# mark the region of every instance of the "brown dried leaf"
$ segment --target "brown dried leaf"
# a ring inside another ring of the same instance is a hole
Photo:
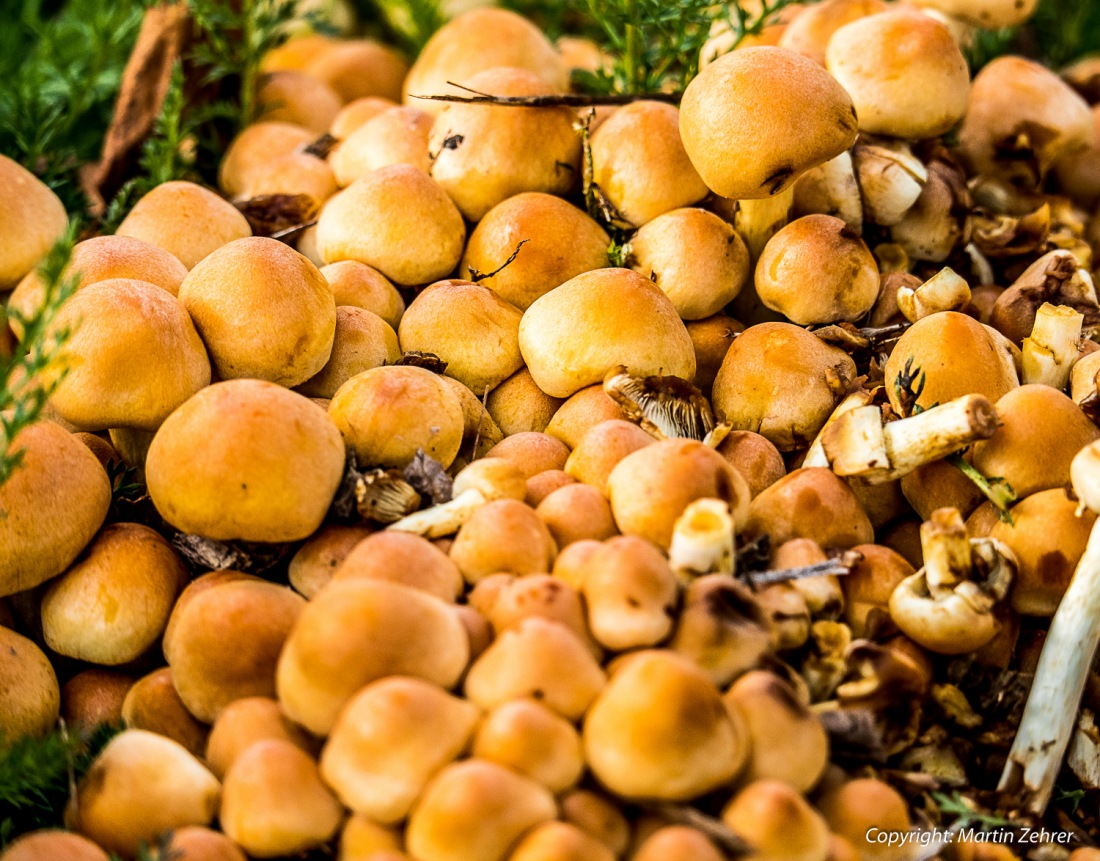
[[[244,200],[235,201],[234,204],[245,217],[252,228],[254,235],[280,238],[311,221],[320,208],[312,196],[305,194],[264,194]]]
[[[453,495],[453,481],[441,464],[419,448],[412,461],[404,470],[405,480],[422,496],[429,498],[434,506],[450,501]]]
[[[188,30],[188,4],[184,2],[160,4],[146,10],[137,41],[124,72],[112,120],[106,135],[101,159],[98,163],[85,165],[80,174],[81,186],[90,203],[89,208],[93,215],[101,216],[106,208],[106,200],[110,199],[121,185],[127,172],[136,161],[137,151],[153,129],[168,89],[173,64],[181,55]]]
[[[252,574],[259,574],[274,567],[288,555],[294,545],[282,543],[271,544],[237,541],[222,542],[192,534],[176,533],[170,542],[194,568],[210,571],[231,569]]]
[[[406,351],[396,363],[397,366],[410,366],[422,368],[437,374],[443,374],[449,364],[433,353],[421,351]]]

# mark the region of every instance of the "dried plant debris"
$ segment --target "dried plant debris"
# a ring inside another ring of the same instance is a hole
[[[441,464],[419,448],[412,461],[403,471],[405,480],[422,496],[428,499],[433,506],[450,501],[453,496],[453,480]]]
[[[619,405],[627,419],[636,423],[658,439],[687,438],[703,441],[719,425],[708,401],[699,389],[679,377],[663,375],[640,377],[629,374],[624,366],[619,366],[609,371],[604,380],[604,391]]]
[[[395,364],[399,366],[409,366],[418,367],[439,374],[443,374],[449,364],[434,353],[419,351],[405,351],[401,357]]]
[[[339,142],[339,139],[330,134],[325,133],[307,146],[302,151],[306,154],[311,155],[323,160],[327,158]]]
[[[882,737],[876,716],[872,710],[861,708],[840,708],[830,707],[816,712],[818,718],[830,738],[830,748],[836,758],[848,760],[876,762],[885,762],[886,757]]]
[[[248,221],[255,235],[259,236],[283,238],[288,236],[290,232],[310,222],[319,210],[317,202],[309,194],[265,194],[246,199],[235,201],[235,205]]]
[[[218,541],[197,535],[178,532],[171,537],[171,544],[195,570],[208,571],[233,570],[257,575],[274,568],[289,555],[294,545],[285,543],[269,544],[239,541]]]

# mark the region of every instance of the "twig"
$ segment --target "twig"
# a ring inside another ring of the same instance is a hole
[[[458,103],[487,104],[501,106],[536,108],[559,107],[621,106],[640,101],[656,101],[679,104],[683,96],[683,91],[667,93],[661,92],[641,94],[620,94],[602,95],[577,93],[527,96],[498,96],[484,93],[448,80],[447,84],[472,94],[468,95],[432,94],[423,95],[411,94],[410,98]]]
[[[752,586],[758,587],[819,576],[843,576],[849,574],[853,566],[863,558],[861,553],[849,551],[838,558],[828,560],[810,565],[748,574],[746,576]]]
[[[497,268],[487,273],[483,273],[472,266],[468,267],[470,275],[470,280],[474,282],[479,282],[495,276],[505,269],[516,260],[523,245],[529,241],[528,237],[520,240],[511,254],[504,263]]]

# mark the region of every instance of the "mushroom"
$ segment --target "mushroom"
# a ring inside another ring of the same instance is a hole
[[[600,422],[616,419],[626,419],[620,406],[605,393],[602,383],[583,388],[570,397],[558,408],[546,429],[546,433],[560,440],[571,449],[575,449],[586,432]]]
[[[109,857],[105,851],[87,838],[61,830],[44,829],[26,833],[7,844],[5,851],[0,856],[5,861],[53,861],[62,857],[67,861],[109,861]]]
[[[233,205],[201,186],[185,181],[170,181],[156,186],[136,203],[116,230],[116,235],[138,239],[163,249],[174,255],[189,270],[211,253],[229,242],[251,236],[252,231],[246,219]]]
[[[388,581],[423,590],[445,601],[454,602],[462,590],[462,574],[453,560],[429,541],[417,535],[399,532],[380,532],[358,541],[337,567],[333,576],[334,581],[355,578]]]
[[[898,839],[882,843],[874,839],[881,833],[903,837],[910,831],[911,821],[906,800],[890,785],[881,780],[873,778],[859,778],[846,782],[836,789],[826,793],[818,803],[818,807],[832,831],[849,842],[860,859],[871,861],[903,861],[910,856],[910,850]]]
[[[115,736],[98,755],[74,792],[74,802],[67,812],[67,825],[105,849],[129,857],[135,856],[142,844],[151,845],[163,831],[188,826],[206,826],[214,819],[221,787],[218,780],[193,756],[177,742],[144,730],[128,729]]]
[[[146,730],[176,741],[196,757],[202,757],[206,745],[208,728],[188,711],[175,689],[171,669],[165,666],[139,679],[130,686],[122,703],[120,717],[127,728]],[[215,776],[221,778],[221,774],[215,772]]]
[[[915,375],[917,368],[924,375],[924,386],[914,404],[924,409],[947,402],[964,395],[979,394],[994,404],[1005,394],[1019,384],[1016,368],[983,325],[963,313],[949,311],[934,314],[918,321],[902,334],[885,365],[886,387],[891,406],[897,411],[902,407],[895,382],[908,364]],[[958,363],[954,358],[961,355],[969,357],[966,363]]]
[[[819,719],[798,697],[794,689],[776,675],[762,670],[753,670],[742,675],[723,696],[723,704],[741,721],[749,736],[749,755],[742,777],[747,781],[771,779],[784,781],[802,792],[807,792],[817,784],[829,762],[829,739]]]
[[[855,637],[865,637],[873,612],[886,613],[891,595],[901,582],[915,573],[914,566],[900,554],[888,547],[876,544],[866,544],[851,548],[862,557],[854,563],[848,574],[839,580],[844,597],[844,619]]]
[[[645,224],[630,241],[630,267],[650,279],[668,295],[681,318],[686,321],[701,320],[717,313],[738,295],[750,275],[748,251],[733,227],[714,214],[698,208],[680,208],[661,214]]]
[[[91,237],[74,245],[64,275],[77,279],[77,289],[108,279],[129,279],[154,284],[175,296],[188,271],[177,258],[166,250],[137,239],[116,235]],[[9,311],[18,311],[25,317],[31,317],[41,305],[45,284],[38,270],[32,270],[18,284],[8,299]],[[13,318],[11,325],[16,334],[21,335],[21,328]]]
[[[526,192],[507,198],[488,211],[471,233],[460,266],[459,274],[497,293],[502,299],[524,311],[538,298],[580,274],[605,267],[610,239],[602,227],[580,209],[556,196],[540,192]]]
[[[572,724],[540,703],[530,699],[517,699],[500,705],[489,712],[478,725],[471,749],[472,756],[508,767],[538,782],[557,795],[573,788],[580,779],[585,767],[579,734]]]
[[[324,783],[313,758],[292,743],[278,739],[260,740],[242,752],[226,772],[218,821],[226,835],[254,858],[275,858],[299,853],[323,845],[335,835],[343,818],[343,810]]]
[[[0,258],[0,291],[6,291],[12,288],[44,258],[56,241],[62,238],[68,226],[68,220],[64,206],[55,193],[32,173],[11,158],[0,155],[0,197],[8,202],[3,211],[0,229],[5,237],[4,251]]]
[[[526,491],[524,500],[528,505],[536,508],[553,492],[563,487],[578,483],[563,470],[551,469],[538,473],[527,480]],[[618,533],[611,520],[612,535]],[[611,535],[604,535],[599,540]],[[610,513],[608,509],[608,516],[610,519]]]
[[[968,24],[988,30],[994,30],[1016,26],[1026,21],[1034,13],[1038,0],[919,0],[918,5],[923,8],[930,9]]]
[[[411,675],[448,688],[454,685],[465,670],[469,656],[469,640],[464,625],[448,604],[424,592],[386,581],[352,578],[331,583],[303,608],[280,653],[276,673],[277,698],[287,716],[318,736],[330,732],[343,705],[368,682],[390,675]]]
[[[804,576],[789,581],[791,587],[801,594],[811,615],[817,617],[837,618],[844,608],[844,596],[838,575],[822,574],[815,576]],[[815,566],[830,565],[827,555],[816,542],[808,539],[796,539],[784,543],[775,549],[769,564],[769,570],[811,569]],[[836,561],[845,563],[843,570],[848,572],[862,559],[854,553],[847,557]]]
[[[553,397],[568,397],[591,383],[602,382],[608,371],[621,364],[635,375],[668,374],[691,380],[695,372],[695,356],[691,341],[671,301],[654,283],[628,269],[602,269],[579,275],[539,298],[524,312],[519,331],[520,350],[538,387]]]
[[[707,673],[719,687],[725,687],[737,677],[757,665],[776,643],[770,620],[751,590],[740,582],[724,574],[712,574],[695,579],[688,585],[669,648],[692,661]]]
[[[564,469],[570,451],[560,440],[545,433],[528,431],[510,435],[493,446],[488,457],[511,462],[528,480],[546,470]]]
[[[823,468],[804,468],[793,471],[758,495],[752,500],[742,534],[749,542],[767,533],[774,547],[796,538],[810,538],[823,548],[847,548],[874,542],[874,532],[866,514],[848,485],[831,471]]]
[[[761,434],[781,452],[804,447],[812,441],[837,405],[847,393],[856,376],[855,363],[844,351],[830,345],[805,330],[787,323],[763,323],[749,328],[736,338],[725,357],[714,384],[712,401],[716,410],[722,413],[735,430],[748,430]],[[790,391],[799,391],[799,398],[790,398]]]
[[[1055,163],[1054,169],[1060,188],[1076,203],[1086,208],[1094,209],[1100,201],[1100,174],[1095,167],[1100,145],[1100,107],[1094,104],[1091,108],[1093,130],[1093,142],[1087,149],[1065,155]]]
[[[560,487],[547,495],[537,506],[536,513],[545,524],[558,548],[562,548],[576,541],[588,539],[603,540],[613,537],[618,533],[609,503],[599,490],[585,484],[574,483]]]
[[[1084,315],[1067,306],[1055,306],[1045,302],[1038,309],[1031,335],[1024,339],[1022,347],[1022,382],[1043,384],[1058,390],[1064,390],[1070,378],[1071,370],[1078,358]]]
[[[396,332],[405,309],[405,302],[389,280],[374,268],[354,260],[346,260],[322,266],[319,271],[329,283],[337,307],[350,306],[369,311],[380,317]]]
[[[474,584],[484,577],[494,573],[505,572],[521,575],[549,571],[556,552],[556,546],[548,528],[532,509],[516,499],[497,499],[480,506],[461,526],[451,548],[450,555],[468,583]]]
[[[536,699],[569,720],[576,720],[583,714],[607,680],[588,646],[567,626],[555,620],[534,615],[520,619],[498,634],[492,644],[471,666],[464,683],[466,698],[486,711],[509,701],[522,698]]]
[[[927,15],[908,9],[891,9],[881,13],[862,17],[837,29],[827,44],[825,65],[850,95],[857,114],[860,132],[918,140],[936,137],[950,130],[966,114],[970,83],[967,62],[947,27]]]
[[[112,489],[106,473],[94,454],[74,436],[53,422],[43,420],[28,426],[8,442],[8,452],[23,452],[19,468],[0,487],[0,596],[10,595],[33,588],[65,570],[92,539],[105,519],[112,500]]]
[[[696,358],[696,373],[693,385],[705,392],[709,392],[713,386],[714,380],[735,337],[744,330],[744,326],[724,313],[718,313],[702,320],[689,321],[685,324],[694,347]]]
[[[1030,187],[1036,186],[1056,162],[1066,155],[1086,148],[1092,140],[1092,119],[1088,104],[1054,73],[1037,63],[1018,56],[1001,56],[984,66],[974,79],[968,109],[959,133],[960,153],[975,174],[998,177]],[[1022,0],[1021,6],[1031,5],[1029,0]]]
[[[1078,709],[1100,633],[1096,603],[1100,591],[1094,582],[1098,571],[1099,532],[1094,525],[1073,576],[1053,618],[1041,652],[1028,700],[999,785],[1000,791],[1011,793],[1027,810],[1041,814],[1048,802],[1075,724]],[[1074,492],[1080,501],[1079,510],[1100,511],[1100,499],[1097,495],[1097,465],[1100,460],[1100,442],[1092,442],[1075,456],[1071,466],[1071,479]]]
[[[604,796],[588,789],[577,789],[565,794],[559,799],[560,815],[563,820],[576,826],[608,847],[616,857],[622,856],[626,850],[630,835],[630,826],[620,809]]]
[[[149,449],[145,467],[148,492],[161,515],[177,529],[215,540],[240,540],[267,542],[292,541],[306,538],[319,527],[331,503],[344,472],[344,449],[339,430],[323,411],[302,396],[266,381],[242,379],[216,383],[193,395],[161,425]]]
[[[615,856],[603,843],[574,825],[556,821],[542,824],[529,831],[517,845],[508,857],[510,861],[614,861]]]
[[[1025,269],[1010,286],[997,297],[990,315],[990,324],[1014,343],[1020,343],[1033,332],[1039,308],[1045,303],[1067,306],[1086,315],[1086,325],[1093,326],[1099,321],[1096,290],[1090,274],[1068,250],[1057,249],[1041,256]]]
[[[668,637],[672,630],[678,593],[678,581],[667,561],[651,543],[632,536],[620,536],[604,542],[603,547],[586,561],[580,588],[585,600],[588,624],[593,636],[599,644],[616,652],[632,648],[654,646]]]
[[[288,579],[291,586],[300,594],[308,600],[315,596],[332,578],[337,569],[353,548],[372,532],[368,527],[331,524],[322,527],[301,546],[291,558],[288,568]]]
[[[529,371],[524,366],[502,382],[491,391],[485,402],[485,409],[496,423],[505,437],[523,433],[544,433],[555,412],[565,403],[562,399],[549,396],[538,387]]]
[[[932,652],[951,655],[972,652],[989,643],[1000,629],[993,609],[1007,597],[1017,566],[1015,556],[1007,546],[993,538],[969,540],[960,513],[954,509],[940,509],[921,528],[921,538],[925,561],[924,567],[901,582],[892,593],[889,603],[890,617],[907,636]]]
[[[839,417],[822,435],[823,451],[833,471],[840,476],[855,477],[872,484],[888,482],[904,476],[920,467],[958,451],[972,443],[991,438],[1000,424],[998,413],[982,395],[967,395],[899,420],[883,423],[882,409],[876,406],[858,407]]]
[[[789,23],[778,41],[778,46],[800,53],[824,66],[826,62],[826,48],[833,34],[844,25],[871,15],[878,14],[891,8],[881,0],[825,0],[825,2],[809,5]]]
[[[695,828],[681,825],[666,825],[655,830],[642,841],[631,857],[631,861],[723,861],[726,857],[704,833]]]
[[[432,163],[429,154],[429,138],[433,121],[433,115],[414,107],[393,106],[379,113],[360,125],[347,135],[329,155],[328,160],[339,186],[344,187],[375,170],[395,164],[408,164],[426,173],[430,173]]]
[[[6,627],[0,626],[0,685],[6,694],[0,704],[0,732],[6,739],[17,740],[25,736],[41,737],[47,734],[56,723],[60,708],[60,691],[54,669],[46,655],[29,639]]]
[[[281,122],[304,127],[318,135],[326,133],[343,106],[343,99],[328,85],[314,76],[293,70],[283,70],[267,73],[262,79],[256,93],[258,120],[269,122]]]
[[[309,145],[316,138],[316,133],[299,125],[286,122],[263,121],[248,125],[230,142],[219,165],[218,174],[218,187],[230,197],[249,196],[248,190],[256,173],[266,171],[272,161],[288,156]]]
[[[726,574],[733,574],[735,562],[734,548],[736,527],[728,504],[724,500],[701,498],[690,503],[676,521],[669,549],[669,561],[674,570],[682,577],[686,579],[714,572]]]
[[[353,259],[368,264],[399,285],[428,284],[451,273],[459,262],[466,236],[465,224],[459,211],[443,189],[427,174],[410,165],[392,165],[377,170],[355,181],[323,208],[317,224],[317,248],[327,264]]]
[[[320,759],[321,776],[346,806],[386,826],[403,821],[433,775],[457,757],[466,748],[477,725],[479,713],[475,706],[422,679],[394,675],[367,685],[345,704],[328,738]]]
[[[189,711],[203,722],[213,722],[221,710],[236,699],[252,696],[273,696],[275,692],[275,669],[282,648],[299,615],[307,605],[304,599],[291,589],[252,577],[215,585],[179,603],[173,613],[171,634],[166,639],[164,649],[177,691]]]
[[[420,449],[447,468],[454,461],[462,442],[464,426],[462,406],[457,395],[436,375],[422,368],[411,366],[383,366],[361,372],[345,382],[335,393],[329,408],[329,416],[361,464],[402,469],[408,465]]]
[[[305,73],[327,85],[345,102],[366,97],[381,97],[395,100],[400,97],[402,83],[408,71],[407,63],[396,50],[369,39],[339,40],[319,53],[302,67]]]
[[[344,140],[359,127],[381,113],[398,105],[393,100],[377,96],[365,96],[348,102],[342,106],[329,127],[328,132],[338,140]],[[267,56],[271,57],[274,52],[269,52]]]
[[[315,753],[317,745],[305,732],[287,719],[274,699],[263,697],[245,697],[233,701],[222,710],[215,721],[206,740],[205,759],[210,769],[219,779],[223,779],[232,764],[250,747],[257,742],[267,740],[280,740],[294,745],[311,754]]]
[[[420,96],[454,93],[451,83],[465,86],[473,75],[484,70],[505,66],[525,69],[537,75],[557,92],[564,92],[568,87],[568,72],[564,60],[540,29],[519,14],[499,8],[475,8],[458,15],[438,29],[423,47],[403,83],[402,90],[404,102],[437,113],[441,108],[441,103],[415,99]]]
[[[296,387],[296,391],[313,398],[331,398],[347,380],[366,370],[396,363],[401,357],[397,334],[380,316],[357,307],[337,306],[336,321],[331,353],[328,360],[318,372]]]
[[[1010,391],[997,402],[996,410],[1002,425],[987,439],[974,444],[971,454],[973,465],[985,475],[1002,477],[1020,498],[1051,488],[1061,487],[1070,481],[1070,469],[1073,458],[1082,448],[1100,437],[1100,431],[1068,397],[1050,386],[1039,384],[1027,384]]]
[[[1076,502],[1068,498],[1061,484],[1057,488],[1032,493],[1011,508],[1011,522],[995,520],[988,535],[1010,547],[1018,562],[1017,573],[1010,597],[1011,607],[1020,615],[1053,617],[1063,597],[1085,549],[1096,517],[1089,510],[1076,517]]]
[[[569,475],[606,495],[608,479],[616,465],[629,455],[657,441],[653,437],[634,424],[620,419],[611,419],[592,426],[577,442],[564,467]]]
[[[517,110],[507,107],[468,103],[448,103],[437,112],[428,145],[432,160],[430,172],[468,220],[478,222],[495,206],[514,195],[526,192],[565,194],[575,185],[581,158],[581,141],[573,128],[576,116],[570,108],[562,106]],[[515,67],[499,67],[483,70],[462,83],[472,91],[497,96],[527,97],[550,96],[561,91],[533,72]]]
[[[792,213],[797,217],[814,214],[823,214],[838,217],[856,234],[862,233],[863,221],[863,200],[850,151],[845,152],[803,173],[795,183]],[[810,8],[828,5],[824,3]]]
[[[942,263],[958,249],[966,246],[971,237],[971,198],[965,182],[965,175],[960,167],[946,161],[934,160],[927,165],[927,178],[916,201],[890,230],[891,239],[900,245],[912,259]]]
[[[858,320],[871,310],[879,294],[879,270],[874,258],[863,241],[841,219],[826,215],[807,215],[789,224],[769,239],[756,265],[755,282],[757,293],[765,306],[781,313],[792,322],[802,325]]]
[[[949,311],[961,311],[967,308],[971,300],[971,291],[966,281],[949,267],[945,267],[929,279],[914,287],[904,285],[898,288],[896,301],[899,310],[906,319],[913,323],[932,314]]]
[[[588,645],[598,658],[601,654],[598,646],[592,642],[579,589],[557,577],[543,574],[536,574],[517,577],[505,574],[496,574],[481,580],[467,597],[469,604],[481,612],[497,634],[527,618],[536,616],[561,623]]]
[[[802,173],[839,155],[854,143],[857,131],[855,110],[844,88],[816,62],[786,49],[762,46],[732,52],[707,65],[689,85],[681,103],[680,127],[686,152],[708,188],[720,195],[738,200],[737,226],[754,260],[773,233],[784,224],[793,198],[793,184]]]
[[[438,282],[421,291],[403,315],[398,332],[402,348],[407,351],[431,351],[446,363],[446,373],[464,384],[480,398],[523,366],[518,337],[522,313],[489,289],[471,282],[452,280]]]
[[[853,165],[862,198],[864,219],[884,227],[900,224],[919,199],[928,177],[926,165],[914,156],[908,143],[901,140],[883,139],[872,142],[858,143],[852,150]],[[898,250],[904,254],[904,249],[898,246]]]
[[[830,845],[829,827],[819,813],[806,802],[795,788],[781,780],[758,780],[747,785],[736,794],[722,812],[722,821],[751,845],[759,861],[825,861],[829,857]]]
[[[665,649],[636,652],[621,662],[585,716],[582,737],[587,761],[595,777],[613,792],[626,799],[689,800],[728,783],[740,772],[746,761],[749,742],[743,725],[725,710],[716,687],[709,677],[691,662]]]
[[[383,827],[365,816],[354,813],[345,820],[339,839],[339,861],[404,861],[408,857],[401,852],[403,834],[400,829]]]
[[[619,108],[593,132],[591,137],[592,179],[617,216],[630,225],[641,227],[658,216],[696,203],[707,195],[707,187],[689,158],[681,137],[681,113],[674,105],[642,99]]]
[[[423,861],[504,861],[510,849],[524,833],[540,824],[554,819],[558,808],[551,793],[538,783],[508,768],[477,758],[448,765],[432,779],[412,811],[406,831],[406,847],[414,857]]]
[[[133,676],[122,672],[94,667],[77,673],[61,686],[61,717],[69,727],[79,729],[92,729],[104,723],[117,724],[122,722],[122,706],[127,693],[135,681]]]

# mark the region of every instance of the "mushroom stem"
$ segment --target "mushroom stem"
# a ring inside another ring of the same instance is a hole
[[[898,308],[909,321],[914,323],[925,317],[937,312],[960,310],[966,307],[971,301],[971,291],[966,281],[949,267],[945,267],[932,277],[915,288],[899,287],[897,294]]]
[[[787,224],[794,198],[794,190],[792,185],[786,189],[770,197],[756,200],[748,199],[739,201],[734,220],[734,227],[744,240],[748,248],[752,261],[757,260],[770,238]]]
[[[460,493],[450,501],[416,512],[387,526],[388,531],[408,532],[430,538],[441,537],[455,533],[473,514],[479,508],[489,501],[480,490],[472,488]]]
[[[1026,385],[1035,383],[1048,385],[1060,390],[1065,389],[1074,363],[1078,356],[1078,344],[1080,340],[1084,316],[1069,306],[1057,306],[1044,302],[1037,311],[1031,335],[1023,340],[1022,357],[1023,381]]]
[[[982,395],[970,394],[904,419],[882,425],[881,409],[873,406],[859,407],[841,416],[823,436],[822,442],[825,454],[836,474],[842,476],[857,476],[871,484],[883,483],[907,475],[923,465],[940,459],[981,439],[989,439],[1001,422],[992,404]]]
[[[873,399],[872,393],[863,390],[859,390],[846,396],[834,410],[809,448],[803,462],[803,468],[820,467],[829,469],[829,461],[825,454],[822,439],[826,430],[843,415],[857,408],[869,405]]]
[[[925,575],[929,591],[937,599],[943,597],[962,581],[968,579],[972,570],[971,549],[965,525],[959,511],[953,508],[934,510],[929,520],[921,524],[920,535],[925,568]]]
[[[689,579],[709,573],[733,574],[735,566],[734,541],[735,526],[727,504],[719,499],[698,499],[687,506],[675,524],[669,552],[669,562],[672,568],[684,578]]]
[[[1022,719],[998,787],[999,791],[1009,793],[1031,813],[1042,815],[1049,801],[1068,745],[1072,736],[1080,703],[1100,636],[1100,528],[1094,526],[1085,551],[1053,618],[1040,656]]]

